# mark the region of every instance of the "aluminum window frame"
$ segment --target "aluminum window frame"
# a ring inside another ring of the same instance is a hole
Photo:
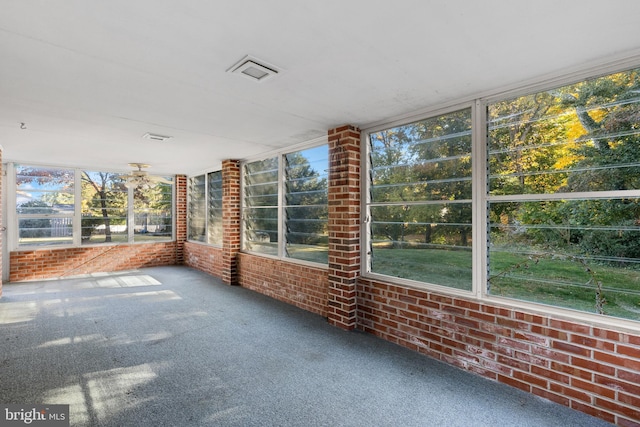
[[[552,314],[640,331],[640,321],[603,315],[564,307],[502,297],[488,294],[487,290],[488,268],[488,256],[487,241],[488,237],[487,212],[489,202],[523,200],[521,196],[508,195],[490,196],[488,190],[487,108],[489,104],[582,82],[587,80],[640,68],[640,55],[605,61],[589,66],[574,67],[530,80],[425,109],[362,126],[361,143],[362,172],[361,177],[361,237],[361,277],[391,283],[422,290],[431,290],[454,296],[472,297],[480,303],[484,301],[544,314]],[[453,288],[376,274],[370,271],[369,246],[371,240],[368,209],[370,194],[369,134],[389,128],[422,120],[462,108],[472,103],[472,134],[473,188],[472,193],[473,279],[472,292],[463,292]],[[640,197],[640,189],[599,192],[597,197]],[[545,195],[549,200],[576,199],[592,196],[593,192]],[[539,200],[541,195],[525,195],[524,200]]]
[[[293,258],[286,255],[286,238],[285,234],[286,226],[286,218],[285,211],[286,207],[284,199],[285,191],[285,186],[284,157],[289,154],[326,145],[328,148],[328,136],[323,136],[299,144],[293,145],[285,150],[278,150],[259,156],[248,158],[242,161],[240,165],[241,177],[240,181],[241,201],[241,219],[240,223],[241,251],[253,255],[276,259],[299,264],[317,267],[318,266],[326,267],[329,264]],[[248,249],[246,245],[247,239],[247,230],[245,214],[246,205],[245,196],[245,168],[247,164],[264,160],[275,157],[278,159],[278,203],[277,207],[278,217],[277,221],[278,227],[278,231],[277,254],[269,254]],[[329,167],[329,159],[327,159],[327,171]]]
[[[94,171],[93,168],[74,167],[24,162],[9,162],[5,163],[7,183],[7,207],[6,224],[8,224],[7,241],[7,250],[14,251],[78,248],[105,246],[130,245],[171,242],[176,240],[176,192],[175,177],[171,175],[171,235],[161,239],[146,241],[135,240],[135,236],[132,232],[133,228],[128,224],[135,224],[134,202],[132,203],[134,188],[127,189],[127,241],[111,242],[82,243],[81,229],[82,209],[82,171],[114,173],[125,175],[129,171],[110,171],[100,170]],[[36,168],[49,168],[70,170],[74,171],[74,204],[73,213],[62,216],[66,218],[72,218],[73,226],[73,238],[71,243],[65,244],[37,245],[25,245],[19,243],[19,221],[21,217],[17,212],[17,200],[16,165],[30,166]]]

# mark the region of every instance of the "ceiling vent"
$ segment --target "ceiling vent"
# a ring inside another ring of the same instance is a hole
[[[172,138],[171,136],[168,136],[150,133],[145,133],[143,136],[143,138],[155,141],[166,141]]]
[[[277,68],[253,57],[248,55],[228,69],[227,72],[239,74],[252,80],[260,82],[267,80],[276,75],[280,72]]]

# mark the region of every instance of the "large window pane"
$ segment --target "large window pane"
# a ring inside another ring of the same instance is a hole
[[[285,192],[285,225],[286,255],[293,258],[322,263],[328,263],[328,232],[327,227],[328,215],[327,194],[328,146],[324,145],[316,148],[290,153],[284,156]]]
[[[472,221],[471,198],[471,115],[470,108],[440,116],[370,134],[370,200],[368,212],[371,238],[369,263],[371,272],[467,290],[471,290],[471,225]]]
[[[166,183],[159,183],[149,188],[143,188],[139,187],[134,189],[134,216],[135,220],[134,233],[134,241],[139,242],[166,240],[172,238],[172,184]]]
[[[208,183],[208,221],[207,225],[208,243],[221,245],[223,242],[223,208],[222,199],[223,195],[222,182],[222,174],[221,170],[216,172],[212,172],[207,175]]]
[[[188,239],[198,241],[204,242],[206,237],[206,217],[205,213],[206,203],[206,190],[205,175],[198,176],[189,178],[188,183]]]
[[[635,319],[640,319],[637,308],[640,304],[640,223],[632,218],[640,218],[640,199],[603,199],[494,203],[490,204],[490,271],[489,286],[492,294]]]
[[[493,104],[488,108],[489,184],[489,292],[493,294],[621,317],[640,319],[637,308],[640,301],[640,119],[640,76],[638,70],[631,70],[540,93]]]
[[[121,242],[128,242],[128,232],[127,209],[128,190],[125,184],[125,180],[122,175],[108,172],[102,172],[82,171],[81,177],[82,187],[82,202],[81,217],[82,243],[87,244]]]
[[[16,211],[18,218],[18,244],[22,246],[27,245],[45,245],[68,244],[73,243],[73,234],[72,219],[74,211],[74,171],[69,169],[15,165],[16,179]]]
[[[490,195],[515,194],[547,194],[559,192],[608,191],[640,189],[640,122],[639,71],[632,70],[544,92],[496,103],[489,106],[489,177]]]
[[[36,245],[40,246],[47,245],[73,244],[73,222],[72,218],[60,217],[56,218],[48,217],[40,217],[35,215],[28,218],[19,218],[18,223],[19,232],[18,241],[19,245]]]
[[[244,166],[244,182],[243,189],[244,195],[243,216],[244,238],[244,249],[252,251],[274,255],[278,255],[278,157],[249,163]]]

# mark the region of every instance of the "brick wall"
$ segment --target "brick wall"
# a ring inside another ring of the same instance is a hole
[[[47,249],[14,251],[10,253],[10,267],[9,278],[11,282],[18,281],[64,277],[101,272],[109,272],[156,266],[177,264],[176,254],[178,253],[176,242],[84,247],[59,249]]]
[[[328,320],[330,324],[349,330],[356,327],[357,321],[356,285],[360,270],[360,131],[352,126],[344,126],[328,131],[329,155],[328,219],[329,249],[328,278],[329,282],[328,297]]]
[[[189,242],[184,243],[184,264],[191,267],[207,273],[218,278],[222,278],[224,269],[223,256],[223,249],[219,247],[215,247],[199,243]]]
[[[177,175],[175,178],[175,204],[174,208],[175,218],[174,224],[175,224],[176,251],[176,264],[182,264],[184,260],[183,248],[187,238],[187,177],[183,175]]]
[[[182,264],[184,259],[183,248],[186,237],[186,176],[178,175],[175,182],[175,190],[176,194],[174,212],[175,217],[176,241],[172,242],[129,244],[53,249],[22,250],[11,252],[9,256],[9,281],[19,281],[54,278],[101,272],[109,272],[155,266]]]
[[[228,284],[237,284],[237,255],[240,249],[241,223],[240,219],[241,211],[241,205],[240,182],[241,179],[239,162],[235,160],[227,160],[222,162],[223,208],[223,236],[222,259],[223,263],[221,276],[222,281]]]
[[[326,269],[311,267],[287,261],[241,253],[238,256],[238,274],[239,284],[244,287],[325,317],[327,316],[328,278]]]
[[[358,288],[358,308],[359,328],[382,338],[477,374],[509,385],[622,426],[640,426],[640,335],[552,317],[445,295],[367,280],[360,278]]]

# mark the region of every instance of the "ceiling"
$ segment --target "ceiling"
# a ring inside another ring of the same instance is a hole
[[[0,0],[0,138],[4,160],[117,171],[127,170],[129,162],[150,163],[152,173],[189,175],[218,168],[222,160],[252,158],[326,135],[326,130],[346,123],[363,127],[405,114],[525,82],[598,61],[635,56],[640,50],[640,2],[633,0],[547,0],[525,1],[503,0],[333,0],[311,1],[289,0],[128,0],[92,1]],[[280,68],[280,74],[259,83],[226,71],[247,54]],[[173,137],[163,142],[141,138],[147,132]]]

